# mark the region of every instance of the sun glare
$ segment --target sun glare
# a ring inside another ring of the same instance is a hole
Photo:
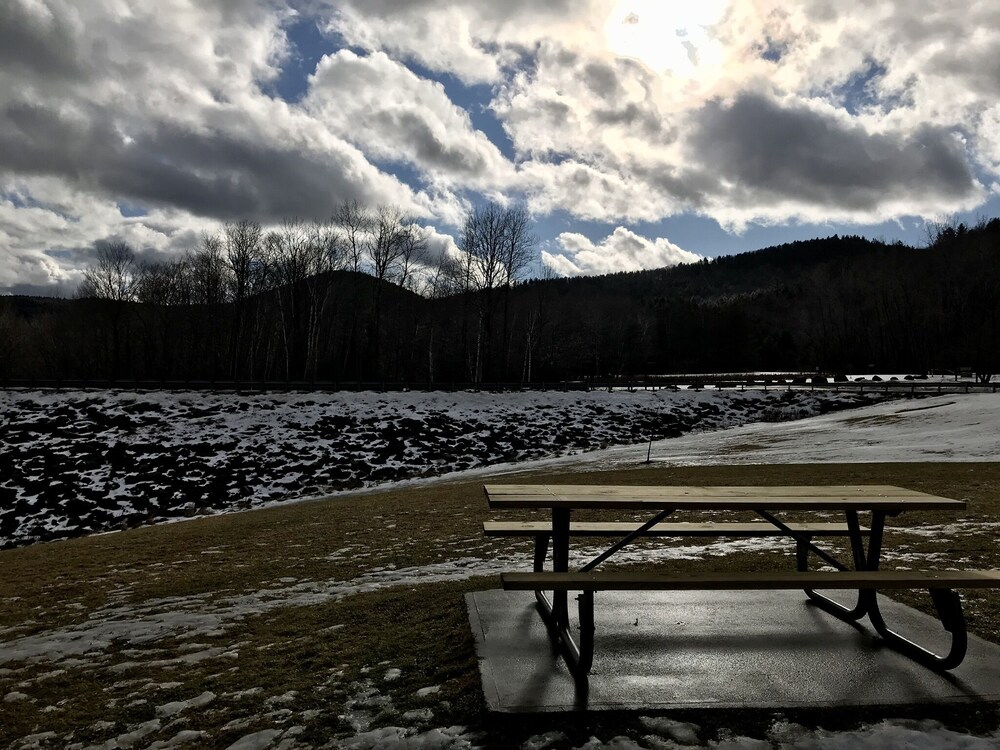
[[[719,56],[717,43],[709,36],[707,29],[721,19],[727,0],[706,0],[687,2],[668,0],[623,0],[618,2],[608,19],[605,30],[608,47],[613,54],[638,60],[655,72],[685,78],[699,77],[699,70],[715,65]]]

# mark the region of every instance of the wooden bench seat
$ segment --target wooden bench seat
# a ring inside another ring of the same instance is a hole
[[[510,572],[501,574],[502,587],[507,590],[595,591],[616,590],[634,591],[653,590],[760,590],[783,589],[919,589],[990,588],[1000,587],[1000,570],[931,571],[893,570],[868,571],[754,572],[670,574],[622,571],[577,573],[573,572]]]
[[[705,537],[728,536],[744,537],[781,536],[785,533],[768,522],[678,522],[664,523],[654,525],[645,535],[656,536],[682,536]],[[485,536],[506,537],[552,535],[551,521],[486,521],[483,525]],[[624,536],[638,529],[643,524],[635,522],[570,522],[570,535],[580,537]],[[792,530],[808,536],[848,536],[848,526],[843,523],[788,523]],[[870,529],[862,527],[861,532],[866,535],[870,534]]]

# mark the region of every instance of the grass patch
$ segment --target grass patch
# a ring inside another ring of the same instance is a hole
[[[494,577],[435,583],[419,582],[357,592],[337,590],[336,584],[366,576],[377,583],[379,570],[394,571],[468,557],[489,559],[516,546],[530,565],[530,541],[485,540],[480,523],[505,514],[488,512],[479,479],[305,503],[0,552],[0,641],[86,628],[95,618],[117,623],[178,612],[207,620],[135,640],[113,639],[59,661],[25,658],[0,663],[0,746],[17,746],[17,738],[48,731],[56,733],[47,746],[60,747],[76,742],[101,744],[149,721],[160,723],[140,744],[169,739],[182,730],[203,731],[198,747],[225,747],[244,735],[262,729],[300,727],[295,736],[306,747],[380,726],[469,726],[488,747],[514,747],[533,734],[561,730],[578,746],[590,737],[640,736],[644,731],[633,714],[510,717],[491,715],[485,710],[463,596],[466,592],[498,585]],[[555,472],[505,475],[501,481],[591,484],[893,484],[968,501],[964,521],[1000,522],[1000,463],[923,463],[779,466],[651,467],[581,474]],[[936,717],[956,729],[989,730],[998,724],[993,706],[785,711],[786,718],[811,726],[848,727],[889,716]],[[917,554],[937,553],[963,567],[1000,567],[994,535],[960,533],[923,536],[889,531],[885,547]],[[725,727],[760,738],[774,719],[773,713],[696,710],[670,713],[673,718],[699,723],[708,739]],[[679,569],[743,570],[792,566],[792,551],[755,553],[673,563]],[[969,628],[990,640],[1000,640],[1000,603],[992,591],[966,593]],[[891,521],[895,528],[955,522],[953,513],[910,513]],[[215,695],[208,703],[167,716],[157,708],[206,693]],[[930,611],[923,594],[904,592],[898,598]],[[26,696],[10,703],[1,699],[13,692]]]

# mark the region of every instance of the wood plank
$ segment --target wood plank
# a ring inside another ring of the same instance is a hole
[[[507,508],[536,509],[549,508],[647,510],[666,508],[708,510],[799,510],[803,511],[868,510],[903,511],[908,510],[963,510],[967,504],[963,501],[927,495],[919,496],[864,496],[841,494],[817,495],[755,496],[712,495],[608,496],[595,495],[548,494],[544,495],[501,495],[488,497],[488,507],[498,509]]]
[[[813,497],[848,496],[871,497],[927,497],[926,493],[890,485],[795,485],[773,486],[691,486],[669,485],[588,485],[555,484],[551,485],[484,485],[485,492],[490,497],[513,496],[562,495],[642,498],[640,497],[700,497],[704,496],[721,497],[765,497],[808,496]]]
[[[670,486],[576,485],[485,485],[484,489],[490,508],[591,508],[644,509],[665,507],[730,510],[760,509],[807,510],[905,510],[914,509],[937,510],[960,510],[966,507],[964,501],[949,499],[890,485],[744,486]]]
[[[677,522],[657,524],[646,533],[651,536],[703,536],[707,537],[724,536],[781,536],[785,533],[769,523],[763,522],[740,523],[726,522]],[[487,521],[483,524],[485,536],[501,536],[505,537],[528,536],[551,533],[551,523],[546,521]],[[570,526],[570,536],[623,536],[639,528],[643,524],[635,522],[572,522]],[[788,525],[795,530],[817,536],[846,536],[849,528],[843,523],[797,523]],[[870,534],[870,529],[862,528],[862,534]]]
[[[908,571],[783,572],[672,574],[658,574],[627,572],[557,573],[550,572],[534,573],[509,572],[501,574],[502,587],[507,590],[560,590],[577,591],[624,590],[631,591],[654,590],[759,590],[782,589],[861,589],[995,588],[1000,586],[1000,570],[934,571]]]

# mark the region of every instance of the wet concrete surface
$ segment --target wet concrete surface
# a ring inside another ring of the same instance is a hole
[[[947,673],[934,672],[884,646],[865,617],[858,626],[845,623],[807,603],[803,592],[793,591],[598,592],[595,597],[595,657],[586,689],[578,687],[554,648],[531,593],[488,590],[466,595],[480,666],[485,697],[491,710],[505,712],[658,709],[702,707],[776,707],[922,704],[954,701],[1000,700],[1000,647],[970,634],[968,656],[958,668]],[[951,640],[936,619],[880,596],[881,610],[891,628],[933,650],[946,651]],[[849,591],[837,598],[853,605]],[[575,599],[571,596],[571,613],[575,621]]]

